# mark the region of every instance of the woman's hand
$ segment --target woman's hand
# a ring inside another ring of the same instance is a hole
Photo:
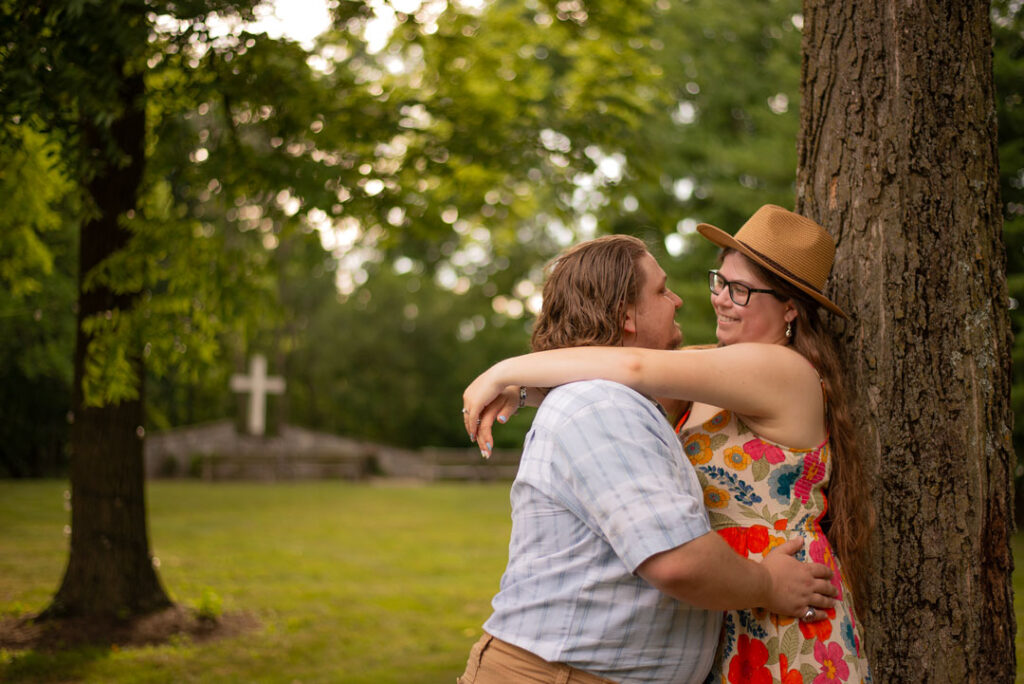
[[[463,413],[464,425],[471,440],[479,443],[482,453],[485,457],[489,455],[492,446],[490,427],[505,405],[501,398],[507,387],[507,383],[499,381],[497,369],[500,363],[489,369],[479,376],[468,386],[463,395]],[[488,419],[486,429],[481,431],[485,414]],[[518,406],[518,398],[513,400],[513,406]],[[486,434],[486,439],[483,438],[482,432]]]
[[[516,413],[519,407],[519,386],[510,385],[483,409],[476,427],[475,434],[470,431],[470,437],[477,442],[484,459],[490,457],[493,442],[492,429],[494,422],[505,423]],[[467,424],[467,431],[473,426]]]

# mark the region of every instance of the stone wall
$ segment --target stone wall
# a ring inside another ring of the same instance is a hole
[[[175,429],[147,436],[145,446],[145,471],[148,478],[198,477],[208,480],[257,480],[268,481],[310,479],[362,479],[375,476],[424,480],[510,480],[514,478],[520,455],[520,450],[496,450],[490,459],[483,460],[475,448],[407,450],[284,425],[276,435],[258,437],[238,433],[234,422],[225,420],[211,423]]]

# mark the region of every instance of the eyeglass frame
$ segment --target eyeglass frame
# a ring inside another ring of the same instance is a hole
[[[785,296],[775,290],[769,289],[751,287],[743,283],[730,281],[720,274],[718,270],[713,269],[708,271],[709,279],[709,290],[714,296],[721,292],[723,287],[728,290],[729,296],[733,303],[738,306],[745,307],[749,304],[750,295],[754,293],[764,293],[771,294],[780,300],[786,300]],[[743,288],[747,291],[746,299],[742,302],[738,301],[733,288],[734,285]],[[716,292],[714,287],[714,283],[716,279],[721,280],[722,284]]]

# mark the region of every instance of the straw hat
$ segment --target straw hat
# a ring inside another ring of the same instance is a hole
[[[835,246],[833,238],[816,222],[775,205],[763,205],[733,236],[710,224],[701,223],[696,228],[702,235],[720,247],[734,249],[801,290],[831,311],[847,319],[848,315],[822,293],[834,260]]]

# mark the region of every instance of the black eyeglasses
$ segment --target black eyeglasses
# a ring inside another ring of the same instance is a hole
[[[722,276],[715,270],[709,270],[709,287],[712,294],[719,294],[723,287],[727,287],[731,299],[737,306],[747,306],[751,293],[768,293],[782,300],[782,296],[776,290],[753,288],[743,284],[729,281]]]

